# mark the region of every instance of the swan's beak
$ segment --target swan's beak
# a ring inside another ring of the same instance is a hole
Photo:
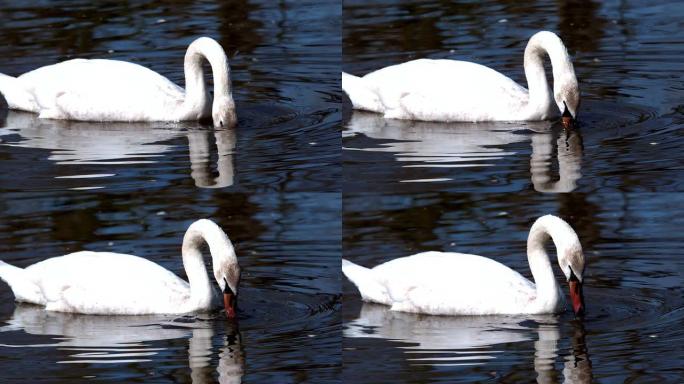
[[[576,316],[580,316],[584,315],[585,306],[582,289],[582,283],[573,276],[568,282],[570,290],[570,295],[572,303],[573,310]]]
[[[569,110],[566,103],[564,101],[564,110],[561,117],[562,125],[563,123],[564,128],[569,129],[573,127],[574,127],[575,120]]]
[[[236,316],[236,295],[233,291],[229,286],[226,278],[224,278],[224,287],[223,291],[224,305],[226,315],[228,319],[234,319]]]
[[[224,300],[225,312],[228,319],[233,319],[236,317],[235,298],[236,298],[234,294],[224,292]]]
[[[562,123],[564,128],[569,129],[573,127],[574,125],[574,121],[571,116],[565,117],[567,116],[562,116]]]

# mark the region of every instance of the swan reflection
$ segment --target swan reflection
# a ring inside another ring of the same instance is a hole
[[[42,307],[30,305],[20,304],[16,308],[11,318],[6,321],[7,325],[0,327],[0,334],[6,332],[23,332],[30,335],[51,336],[51,343],[11,345],[2,343],[0,347],[17,348],[57,348],[67,353],[69,357],[56,363],[89,363],[104,364],[148,362],[167,348],[150,346],[150,342],[182,338],[189,339],[188,354],[190,373],[193,383],[203,383],[214,382],[213,375],[218,371],[219,383],[240,383],[244,370],[244,361],[239,332],[235,329],[227,329],[222,344],[218,349],[218,365],[214,368],[212,360],[217,353],[215,345],[215,332],[212,321],[201,319],[199,315],[192,321],[167,315],[121,316],[102,316],[73,314],[45,311]]]
[[[553,315],[513,316],[431,316],[391,311],[387,306],[363,303],[359,317],[344,326],[344,337],[353,338],[379,338],[407,343],[403,348],[411,365],[422,365],[437,366],[482,365],[506,352],[497,346],[502,344],[534,341],[535,354],[532,358],[539,383],[557,383],[555,364],[559,355],[560,331],[557,317]],[[573,322],[572,351],[565,357],[563,375],[565,383],[591,383],[591,367],[584,339],[584,330],[579,322]]]
[[[583,147],[582,139],[578,131],[574,130],[561,130],[558,135],[556,142],[559,178],[555,181],[552,180],[552,159],[554,147],[553,142],[554,136],[551,132],[547,133],[536,133],[531,136],[532,144],[532,150],[530,171],[534,189],[540,192],[544,192],[565,193],[573,191],[577,186],[577,182],[581,176],[581,163]]]
[[[234,170],[233,155],[236,143],[235,131],[231,129],[229,130],[217,130],[213,132],[217,149],[217,169],[218,175],[213,177],[210,163],[212,151],[211,138],[212,132],[204,131],[191,131],[187,133],[190,151],[191,171],[191,176],[195,182],[196,186],[202,188],[223,188],[234,184]]]
[[[496,166],[499,161],[513,156],[517,153],[505,147],[511,144],[531,141],[532,148],[531,163],[531,178],[535,189],[541,192],[571,192],[576,186],[577,181],[581,176],[582,141],[578,131],[554,130],[550,121],[511,123],[492,122],[470,123],[441,123],[386,119],[378,114],[354,111],[347,125],[348,130],[343,133],[347,136],[362,134],[367,137],[384,141],[376,146],[368,148],[344,148],[348,150],[393,153],[397,161],[407,163],[404,167],[419,168],[450,168]],[[558,181],[552,182],[554,141],[557,135]]]
[[[0,124],[0,142],[4,145],[26,148],[46,149],[50,151],[48,159],[58,164],[123,165],[154,163],[159,162],[166,152],[176,151],[179,146],[168,142],[177,138],[187,136],[191,171],[191,175],[197,187],[206,188],[222,188],[232,185],[234,181],[234,169],[233,156],[236,144],[235,130],[213,130],[208,131],[191,129],[181,123],[177,124],[123,123],[86,122],[40,119],[34,114],[11,111],[4,120],[5,124]],[[59,178],[88,178],[113,176],[112,168],[108,167],[106,173],[65,176]],[[217,154],[216,169],[218,176],[213,178],[210,160],[213,154]]]

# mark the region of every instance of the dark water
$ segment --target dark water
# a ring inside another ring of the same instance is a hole
[[[0,258],[19,267],[82,249],[122,252],[143,256],[184,277],[179,251],[183,234],[192,221],[206,216],[215,220],[233,240],[243,271],[239,298],[240,318],[238,327],[226,323],[219,313],[181,316],[118,317],[53,314],[31,306],[15,306],[9,288],[0,286],[0,382],[76,382],[90,380],[117,382],[252,382],[265,383],[336,382],[340,377],[339,266],[341,222],[339,104],[340,6],[334,2],[207,1],[160,4],[152,2],[48,2],[29,6],[22,2],[3,2],[0,9],[0,72],[13,75],[73,57],[122,59],[143,64],[182,85],[184,51],[193,39],[204,34],[218,39],[230,58],[239,122],[235,130],[216,130],[198,123],[102,124],[40,120],[29,114],[11,112],[0,119]]]
[[[383,307],[362,305],[355,288],[346,279],[343,285],[343,377],[346,382],[540,382],[544,383],[627,382],[681,382],[684,309],[684,241],[682,237],[684,113],[681,94],[684,89],[684,41],[682,37],[684,7],[674,2],[538,2],[534,3],[482,2],[459,4],[435,1],[405,2],[389,1],[345,1],[343,13],[343,70],[357,75],[415,58],[455,58],[478,62],[496,69],[525,85],[521,56],[529,36],[543,28],[560,34],[572,56],[582,94],[579,129],[565,132],[556,122],[516,124],[444,124],[385,120],[371,114],[345,112],[343,136],[343,256],[366,267],[426,250],[454,251],[479,254],[498,260],[530,277],[525,254],[526,237],[534,218],[553,213],[567,220],[577,231],[587,259],[585,296],[588,314],[582,323],[569,314],[539,317],[448,318],[391,313]]]

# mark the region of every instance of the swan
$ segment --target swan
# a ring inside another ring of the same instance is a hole
[[[392,306],[390,310],[437,315],[502,315],[559,313],[565,309],[565,300],[555,279],[544,245],[550,237],[556,246],[558,262],[569,284],[572,307],[576,315],[583,315],[585,307],[582,290],[582,284],[585,263],[581,245],[575,232],[564,220],[551,215],[539,217],[532,226],[527,242],[527,255],[534,283],[508,267],[491,259],[476,255],[441,252],[426,252],[389,261],[371,269],[365,268],[343,259],[342,270],[349,280],[357,286],[363,300]]]
[[[0,91],[6,98],[9,108],[38,113],[40,118],[95,121],[179,121],[207,119],[211,116],[215,127],[233,127],[236,122],[235,104],[232,95],[228,61],[223,49],[216,41],[208,37],[200,37],[191,43],[186,51],[184,65],[186,90],[184,90],[163,76],[143,66],[125,61],[98,59],[75,59],[39,68],[15,78],[0,73]],[[206,88],[202,66],[202,58],[208,59],[212,69],[214,84],[214,97],[212,105]]]
[[[43,305],[47,311],[111,315],[177,314],[199,311],[208,311],[220,305],[220,300],[212,288],[202,256],[200,247],[204,242],[208,244],[212,259],[213,274],[222,292],[226,315],[230,318],[236,317],[236,301],[240,270],[232,243],[222,229],[211,220],[203,219],[193,222],[184,235],[182,247],[182,260],[189,282],[185,281],[161,266],[139,256],[106,252],[81,251],[45,260],[22,269],[0,261],[0,279],[9,285],[17,301]]]
[[[555,33],[541,30],[530,38],[524,53],[524,65],[529,91],[508,77],[492,69],[479,64],[464,61],[420,59],[379,69],[362,77],[342,73],[342,87],[351,100],[354,109],[365,110],[384,114],[384,118],[448,122],[461,121],[475,122],[484,121],[524,121],[545,120],[553,115],[553,100],[562,114],[563,124],[568,128],[576,118],[580,100],[579,89],[572,62],[562,41]],[[553,99],[547,81],[542,60],[545,53],[549,55],[553,70]]]

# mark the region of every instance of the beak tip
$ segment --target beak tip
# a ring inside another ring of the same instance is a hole
[[[235,302],[235,297],[232,295],[226,293],[225,295],[224,293],[224,305],[226,317],[229,319],[235,319],[236,317]]]
[[[571,128],[574,124],[574,120],[572,117],[568,116],[563,116],[561,119],[562,123],[565,128]]]

